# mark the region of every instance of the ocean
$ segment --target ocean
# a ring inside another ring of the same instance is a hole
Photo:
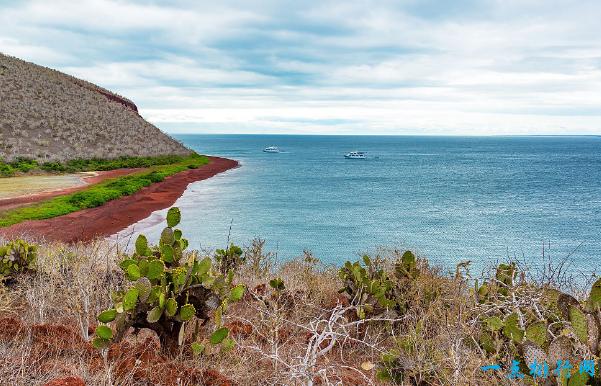
[[[308,249],[325,263],[338,264],[366,253],[374,255],[388,249],[411,249],[450,272],[459,261],[471,260],[473,271],[480,271],[499,261],[515,258],[534,268],[544,263],[543,254],[555,261],[567,259],[571,270],[589,272],[597,270],[601,255],[601,137],[463,137],[243,135],[176,135],[179,140],[200,153],[237,159],[242,166],[210,179],[192,184],[175,205],[181,207],[183,218],[181,227],[192,248],[210,250],[224,247],[229,241],[247,246],[254,237],[265,239],[267,249],[276,253],[280,261],[300,256]],[[120,233],[121,240],[140,231],[156,241],[161,230],[165,209]],[[345,160],[344,154],[353,150],[366,151],[368,158],[364,160]],[[283,152],[276,154],[261,152],[266,146],[278,146]]]

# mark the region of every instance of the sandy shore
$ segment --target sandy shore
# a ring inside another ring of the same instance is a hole
[[[11,238],[22,236],[44,239],[48,241],[61,241],[66,242],[89,241],[99,237],[105,237],[116,233],[124,229],[128,226],[147,217],[154,211],[169,207],[180,197],[190,183],[209,178],[217,174],[238,166],[238,161],[217,157],[209,157],[210,163],[197,169],[190,169],[168,177],[163,181],[144,188],[132,195],[111,201],[100,207],[83,210],[62,216],[46,220],[28,221],[4,228],[0,228],[0,236]]]

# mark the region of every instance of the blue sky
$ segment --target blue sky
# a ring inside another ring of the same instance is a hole
[[[398,1],[188,1],[44,0],[12,1],[0,0],[0,51],[90,80],[134,100],[144,117],[169,132],[242,133],[405,134],[601,134],[601,1],[510,0]]]

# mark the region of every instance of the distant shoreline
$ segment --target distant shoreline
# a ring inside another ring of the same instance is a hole
[[[54,241],[70,242],[87,241],[112,235],[149,216],[152,212],[169,207],[181,196],[190,183],[210,178],[215,175],[239,166],[237,161],[219,157],[209,157],[210,163],[196,169],[187,170],[165,178],[165,180],[146,187],[134,194],[110,201],[99,207],[82,210],[65,215],[45,220],[26,221],[4,228],[0,228],[0,235],[7,238],[24,237]]]

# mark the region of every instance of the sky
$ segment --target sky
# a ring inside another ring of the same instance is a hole
[[[128,97],[138,105],[141,115],[157,126],[171,133],[397,134],[428,135],[601,134],[601,1],[466,0],[344,1],[255,1],[52,0],[0,0],[0,52],[73,74]]]

